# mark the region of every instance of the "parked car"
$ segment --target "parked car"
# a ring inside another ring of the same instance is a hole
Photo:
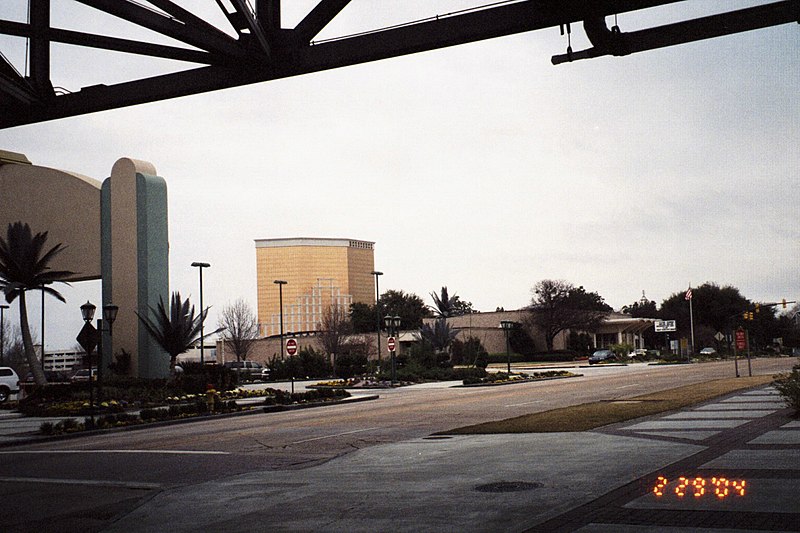
[[[703,355],[714,355],[717,353],[715,349],[710,347],[707,347],[700,350],[700,354]]]
[[[260,363],[252,361],[229,361],[224,363],[225,367],[230,369],[243,377],[251,379],[261,378],[262,370],[265,368]]]
[[[70,377],[66,373],[58,371],[51,371],[47,370],[43,372],[48,383],[65,383],[70,381]],[[32,372],[28,372],[22,383],[34,383],[34,377]]]
[[[611,350],[607,349],[601,349],[596,351],[590,356],[588,360],[589,364],[593,364],[602,362],[607,361],[611,361],[615,359],[615,355]]]
[[[634,357],[636,356],[643,357],[647,356],[647,350],[642,348],[638,348],[631,351],[629,354],[630,357]]]
[[[0,403],[7,401],[10,395],[19,393],[19,377],[13,368],[9,367],[0,367]]]
[[[75,382],[89,382],[89,369],[79,369],[70,379],[70,381]],[[92,381],[97,381],[97,368],[91,368],[91,377]]]

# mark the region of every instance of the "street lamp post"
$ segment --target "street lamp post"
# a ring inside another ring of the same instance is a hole
[[[281,359],[282,361],[284,358],[284,330],[283,313],[282,290],[283,285],[286,285],[288,282],[284,280],[274,280],[274,283],[279,286],[279,302],[280,332]]]
[[[118,310],[118,306],[111,304],[107,304],[103,306],[103,319],[98,321],[98,329],[91,325],[97,307],[88,301],[80,307],[82,316],[85,323],[83,328],[78,336],[77,340],[86,351],[86,355],[88,362],[88,374],[90,405],[89,403],[92,426],[94,426],[94,389],[92,372],[93,368],[92,353],[97,346],[101,360],[98,366],[98,381],[101,374],[102,360],[102,334],[103,330],[102,323],[104,320],[108,325],[108,330],[110,335],[112,335],[112,327],[117,315]]]
[[[98,397],[102,389],[102,382],[104,375],[104,367],[103,363],[104,359],[105,351],[103,347],[102,336],[104,330],[102,326],[103,323],[107,325],[109,336],[109,358],[106,360],[110,361],[113,357],[113,324],[116,319],[118,312],[118,306],[111,304],[105,304],[103,307],[103,317],[102,321],[98,321],[98,336],[99,340],[98,347],[98,354],[99,358],[98,367]]]
[[[381,362],[381,314],[379,304],[379,276],[383,275],[383,272],[377,271],[372,271],[371,274],[375,277],[376,297],[376,301],[377,333],[377,364],[378,372],[380,372]]]
[[[511,370],[510,347],[509,338],[510,332],[516,325],[516,323],[512,321],[504,320],[500,322],[500,326],[503,330],[505,334],[506,345],[507,359],[507,371],[510,376]]]
[[[45,287],[43,283],[41,286],[41,358],[42,356],[41,362],[42,370],[45,371],[45,297]]]
[[[201,330],[200,343],[200,358],[201,366],[204,365],[204,319],[203,312],[204,314],[203,301],[203,268],[209,268],[211,264],[203,262],[193,262],[190,266],[199,268],[200,301]]]
[[[77,339],[86,351],[86,357],[88,361],[88,373],[89,393],[90,399],[89,406],[92,426],[94,426],[94,391],[92,376],[93,363],[92,362],[92,353],[97,343],[97,330],[92,326],[91,322],[94,317],[96,306],[87,301],[86,303],[80,306],[82,317],[85,323]]]
[[[393,387],[395,382],[396,372],[396,344],[397,340],[395,338],[401,324],[401,318],[398,316],[390,316],[388,315],[384,317],[384,324],[387,328],[390,339],[386,341],[389,348],[391,356],[391,382]]]
[[[9,308],[9,306],[5,304],[0,304],[0,366],[4,365],[4,330],[5,332],[4,323],[4,310]]]

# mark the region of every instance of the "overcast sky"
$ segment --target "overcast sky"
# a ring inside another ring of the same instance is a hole
[[[375,241],[375,267],[384,272],[380,289],[401,289],[424,297],[444,285],[481,311],[527,306],[532,285],[545,278],[563,279],[597,292],[616,309],[646,296],[659,303],[673,293],[707,281],[736,286],[751,301],[798,300],[798,213],[800,34],[797,23],[618,58],[607,57],[552,67],[550,57],[565,52],[566,41],[556,28],[277,81],[0,131],[0,149],[25,153],[34,164],[70,170],[102,180],[120,156],[151,161],[169,186],[170,288],[198,299],[198,277],[191,261],[207,261],[213,266],[204,273],[204,301],[212,306],[211,324],[223,306],[241,297],[256,305],[255,239],[287,237],[342,237]],[[94,83],[111,83],[175,69],[184,65],[53,45],[53,83],[73,91]],[[353,1],[320,37],[329,37],[443,13],[482,1]],[[99,304],[99,282],[88,282],[65,289],[67,304],[47,299],[46,349],[71,348],[81,323],[78,306],[88,298]],[[53,2],[53,26],[135,38],[127,25],[69,0]],[[619,15],[622,32],[714,12],[721,2],[699,0],[638,14]],[[0,37],[0,49],[20,70],[24,70],[24,40]],[[292,27],[315,2],[285,1],[284,27]],[[25,21],[25,1],[2,0],[0,18]],[[214,0],[196,0],[182,3],[223,26]],[[574,25],[573,49],[587,46],[580,25]],[[30,305],[31,321],[38,332],[39,294]],[[762,3],[728,1],[727,9]],[[18,315],[16,302],[7,316]]]

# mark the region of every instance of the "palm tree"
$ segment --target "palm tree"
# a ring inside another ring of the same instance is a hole
[[[135,313],[149,334],[170,356],[170,372],[174,373],[177,356],[188,351],[195,343],[221,331],[226,328],[220,328],[201,337],[201,327],[208,314],[209,306],[196,316],[194,305],[190,306],[189,298],[182,302],[180,293],[176,291],[172,293],[170,308],[168,310],[160,296],[157,308],[149,307],[155,318],[152,318]]]
[[[431,292],[430,295],[434,302],[434,306],[432,309],[438,318],[446,318],[454,315],[453,297],[449,296],[447,287],[445,286],[441,288],[441,296],[435,292]]]
[[[25,355],[36,384],[41,386],[47,383],[43,370],[34,350],[28,319],[25,293],[29,290],[41,290],[65,303],[64,297],[57,291],[47,285],[56,282],[60,282],[74,273],[70,271],[59,271],[51,270],[49,265],[55,256],[64,250],[65,246],[59,243],[43,254],[44,246],[48,236],[48,232],[32,234],[30,225],[17,222],[8,226],[6,239],[0,238],[0,287],[3,291],[7,302],[11,303],[19,296],[20,320]],[[42,346],[42,358],[44,355],[44,346]]]
[[[437,318],[432,324],[426,323],[420,328],[419,333],[414,335],[419,339],[429,343],[434,349],[436,353],[447,353],[450,346],[459,332],[450,326],[445,318]]]
[[[441,289],[441,295],[431,291],[430,295],[435,303],[431,308],[437,318],[447,318],[473,313],[472,302],[462,301],[457,294],[449,295],[448,287],[444,286]]]

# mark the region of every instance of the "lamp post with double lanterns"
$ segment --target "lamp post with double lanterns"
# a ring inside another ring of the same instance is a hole
[[[4,320],[4,310],[10,307],[6,304],[0,304],[0,366],[4,366],[4,342],[5,340],[4,335],[5,331]]]
[[[109,336],[108,357],[104,359],[110,363],[113,358],[113,324],[117,316],[119,308],[113,304],[107,304],[103,306],[103,318],[102,323],[107,325],[107,329]],[[104,377],[104,367],[103,363],[105,354],[104,354],[102,333],[103,331],[102,324],[98,324],[99,336],[99,356],[100,360],[98,366],[98,391],[101,391],[102,380]]]
[[[203,305],[203,268],[210,268],[211,264],[204,262],[193,262],[190,266],[199,268],[200,303],[201,326],[200,347],[200,358],[201,366],[204,365],[204,321],[202,318],[204,310]]]
[[[504,320],[500,322],[500,326],[503,330],[505,334],[506,345],[507,359],[507,371],[510,377],[511,371],[510,346],[509,340],[510,332],[516,327],[517,323],[513,321]]]
[[[288,283],[287,281],[283,280],[274,280],[274,284],[277,284],[279,287],[279,296],[280,336],[281,356],[281,360],[285,359],[284,358],[284,331],[283,312],[282,291],[282,287]]]
[[[95,328],[91,323],[95,314],[96,306],[88,301],[80,307],[82,316],[85,323],[76,339],[86,352],[86,356],[88,363],[88,377],[90,401],[89,405],[92,427],[94,424],[94,406],[93,359],[92,354],[96,347],[101,354],[100,356],[101,360],[98,366],[98,378],[99,378],[102,366],[102,342],[103,322],[107,322],[109,335],[113,335],[112,327],[118,312],[118,306],[111,304],[107,304],[103,306],[103,319],[97,321],[99,327]]]
[[[377,271],[372,271],[371,274],[375,277],[376,297],[376,301],[375,308],[376,306],[377,328],[377,364],[378,372],[380,372],[381,362],[381,315],[379,303],[379,276],[383,275],[383,272]]]
[[[396,343],[397,341],[396,336],[399,330],[401,323],[401,318],[398,316],[390,316],[388,315],[384,317],[384,325],[386,326],[388,335],[387,343],[387,347],[390,353],[391,359],[391,380],[392,386],[394,386],[396,374]]]

